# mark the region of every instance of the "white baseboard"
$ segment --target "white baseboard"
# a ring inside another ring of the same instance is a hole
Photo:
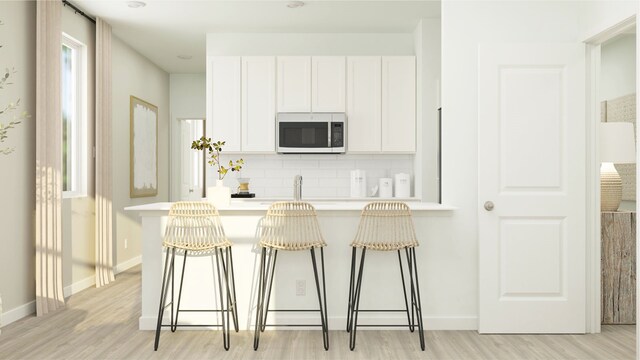
[[[64,297],[66,298],[79,292],[95,285],[95,276],[93,275],[72,284],[66,287],[64,287],[63,292]]]
[[[142,260],[142,256],[140,255],[121,263],[117,264],[115,268],[115,274],[117,274],[125,271],[131,268],[140,264]]]
[[[32,302],[27,303],[11,310],[5,312],[1,314],[0,323],[0,327],[3,327],[21,319],[30,315],[34,314],[36,311],[36,306],[35,301],[30,301]]]
[[[425,330],[478,330],[478,323],[477,316],[423,316],[423,322]],[[365,316],[361,313],[358,319],[359,325],[376,324],[384,324],[388,325],[399,324],[406,324],[407,320],[406,316],[398,316],[381,318],[377,317]],[[275,323],[318,324],[320,317],[293,317],[278,316],[270,317],[269,323]],[[139,317],[139,330],[155,330],[157,325],[155,316]],[[329,330],[344,330],[346,326],[346,317],[335,316],[337,317],[329,317]],[[267,329],[290,330],[319,330],[319,327],[270,327]],[[393,330],[404,330],[407,328],[401,327],[363,327],[362,330],[374,330],[378,329]],[[252,330],[245,325],[240,324],[241,330]],[[196,330],[199,328],[181,328],[181,330]],[[189,320],[184,323],[193,324]],[[169,322],[168,316],[165,323]]]
[[[35,313],[36,310],[35,301],[30,302],[13,309],[0,314],[0,327],[3,327],[30,315]],[[65,298],[91,287],[95,285],[95,276],[90,276],[63,288],[63,294]],[[141,256],[137,256],[116,266],[115,271],[116,274],[127,270],[141,263]]]

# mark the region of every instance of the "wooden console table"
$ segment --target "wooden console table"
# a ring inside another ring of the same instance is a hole
[[[606,324],[636,324],[636,212],[601,212],[601,323]]]

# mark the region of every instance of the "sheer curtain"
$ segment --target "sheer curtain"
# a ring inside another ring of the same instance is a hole
[[[61,227],[62,181],[62,128],[61,105],[61,15],[62,3],[58,1],[37,1],[36,70],[36,209],[35,217],[36,229],[35,237],[36,253],[36,313],[40,316],[64,307],[62,272],[62,234]]]
[[[96,208],[96,234],[95,238],[96,264],[95,274],[96,278],[96,287],[104,286],[115,280],[113,268],[112,204],[112,161],[111,157],[112,129],[111,125],[112,113],[112,93],[111,83],[112,79],[111,62],[111,26],[99,17],[96,22],[96,124],[95,128],[96,150],[95,198]]]

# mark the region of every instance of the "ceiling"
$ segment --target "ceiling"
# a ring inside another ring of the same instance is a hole
[[[72,0],[73,4],[92,16],[105,18],[112,26],[114,34],[169,73],[192,73],[205,72],[206,34],[215,32],[272,33],[286,32],[297,33],[403,33],[412,32],[421,18],[440,17],[440,2],[435,0],[407,1],[345,1],[339,0],[305,1],[304,7],[294,8],[287,7],[288,1],[250,1],[238,0],[232,1],[146,0],[146,6],[141,8],[130,8],[124,0]],[[190,60],[178,59],[178,55],[193,56]]]

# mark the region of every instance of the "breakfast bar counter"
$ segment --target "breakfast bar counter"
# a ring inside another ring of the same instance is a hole
[[[346,320],[351,250],[349,246],[357,230],[361,210],[370,200],[306,200],[316,208],[321,230],[327,244],[325,252],[328,316],[330,330],[345,329]],[[232,243],[240,330],[252,329],[255,320],[256,294],[260,257],[258,230],[269,205],[278,199],[234,200],[228,206],[218,208],[226,235]],[[162,239],[171,202],[162,202],[124,208],[140,215],[142,227],[142,309],[139,324],[139,330],[155,330],[163,270],[163,254]],[[431,304],[428,294],[438,285],[435,261],[436,254],[428,249],[436,249],[439,240],[435,236],[448,222],[455,207],[440,204],[406,201],[413,213],[417,236],[421,245],[416,250],[419,263],[420,285],[425,291],[423,318],[429,316]],[[292,308],[313,309],[317,307],[313,270],[308,260],[308,251],[284,252],[279,256],[271,299],[272,308]],[[404,305],[401,286],[397,280],[400,271],[395,253],[380,252],[369,255],[363,279],[361,308],[390,309],[402,309]],[[181,307],[187,309],[210,309],[219,307],[217,289],[213,276],[214,256],[190,256],[186,266]],[[317,324],[320,320],[317,312],[301,313],[269,313],[269,324],[286,323]],[[403,313],[373,314],[363,313],[359,323],[364,325],[368,323],[401,324],[407,320]],[[214,324],[218,322],[216,313],[180,313],[180,324]],[[182,256],[176,255],[176,273],[180,272],[183,261]],[[425,325],[430,328],[428,320]]]

